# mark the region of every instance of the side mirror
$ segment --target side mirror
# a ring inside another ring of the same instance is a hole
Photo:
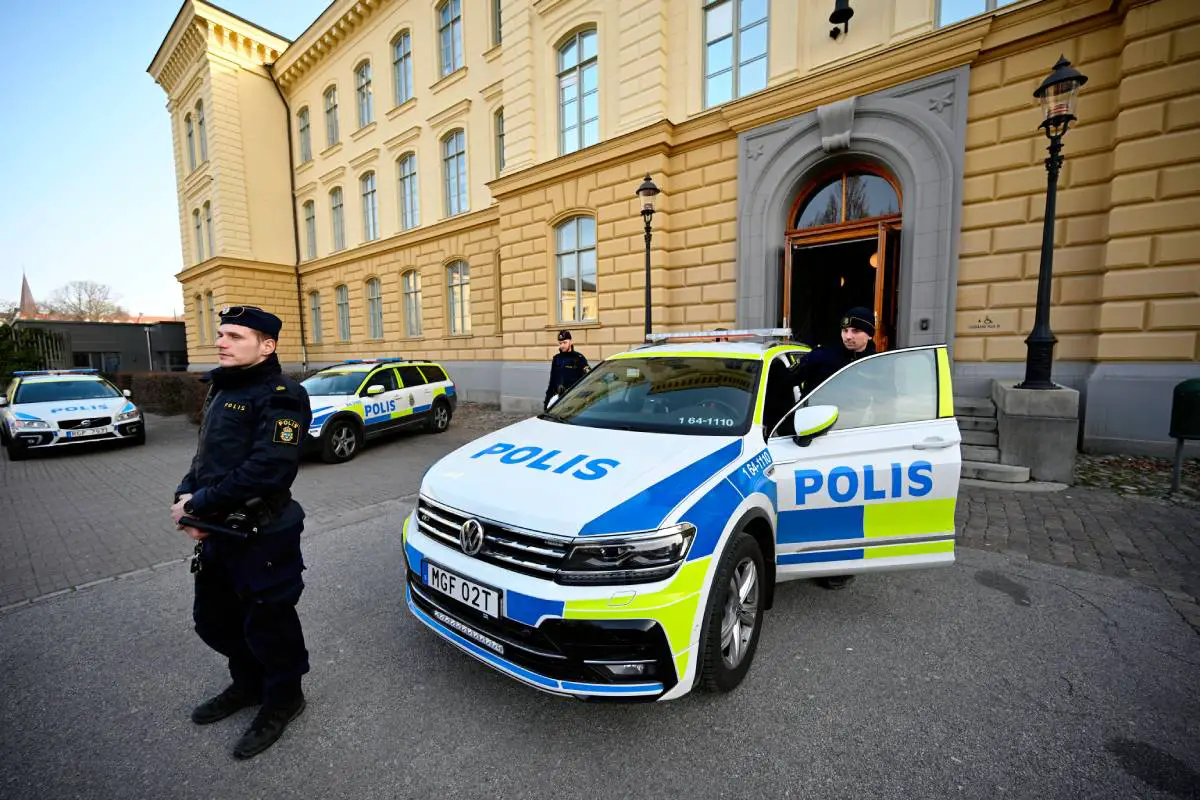
[[[6,397],[2,396],[0,396],[0,407],[8,406],[8,402]]]
[[[379,384],[373,384],[367,388],[366,392],[367,396],[375,396],[380,394],[385,391],[384,386]]]
[[[132,394],[131,390],[127,389],[126,389],[122,392],[124,397],[129,398],[133,395]]]
[[[817,437],[828,431],[838,418],[838,407],[830,405],[819,405],[796,409],[794,416],[794,427],[796,432],[792,437],[794,442],[799,446],[806,447]]]

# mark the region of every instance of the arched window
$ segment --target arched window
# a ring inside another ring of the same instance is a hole
[[[207,253],[210,258],[215,255],[215,250],[213,226],[213,219],[211,203],[206,201],[203,206],[205,238]]]
[[[579,32],[571,37],[558,48],[558,71],[560,118],[560,154],[567,154],[597,143],[599,139],[598,115],[599,108],[597,38],[595,29]]]
[[[306,259],[311,260],[317,257],[316,225],[315,216],[315,202],[310,200],[303,203],[303,212],[306,240]]]
[[[445,136],[442,141],[442,150],[446,216],[452,216],[469,211],[466,156],[465,149],[465,132],[459,128]]]
[[[205,317],[204,313],[203,300],[199,293],[194,296],[194,301],[196,317],[196,340],[198,344],[203,344],[205,332]]]
[[[829,177],[827,181],[809,193],[802,203],[793,220],[793,228],[807,228],[884,216],[900,214],[899,198],[895,188],[887,179],[877,174],[863,171],[845,171]]]
[[[310,342],[319,344],[322,340],[321,309],[321,299],[319,291],[313,291],[309,293],[310,319]]]
[[[305,163],[312,160],[311,135],[310,124],[310,116],[308,108],[305,107],[300,109],[297,115],[299,134],[299,152],[301,163]]]
[[[205,259],[204,252],[204,243],[200,209],[194,209],[192,213],[194,233],[194,238],[196,259],[197,263],[201,262]]]
[[[378,212],[375,173],[371,171],[364,174],[360,180],[363,218],[363,241],[373,241],[379,238]]]
[[[766,88],[768,59],[768,3],[764,0],[705,0],[704,11],[705,64],[704,103],[706,108],[723,104]]]
[[[469,265],[464,261],[459,260],[451,263],[447,267],[448,309],[449,326],[451,335],[469,334],[471,330],[469,272]]]
[[[410,32],[406,30],[401,32],[392,42],[393,70],[395,97],[395,105],[400,105],[413,97],[413,75],[411,41]]]
[[[189,112],[185,117],[186,143],[189,170],[195,171],[197,165],[196,158],[194,125],[192,116]]]
[[[596,226],[594,218],[589,216],[578,216],[567,220],[556,226],[556,257],[559,311],[558,318],[560,322],[595,321],[598,317],[597,269],[596,254]]]
[[[341,141],[338,126],[338,103],[336,86],[329,86],[324,93],[324,106],[326,130],[326,141],[327,147],[331,147]]]
[[[330,192],[330,218],[331,224],[333,252],[339,252],[345,248],[344,208],[343,203],[343,193],[341,187],[334,187]]]
[[[199,142],[199,154],[200,162],[202,163],[208,160],[206,136],[206,126],[203,106],[202,101],[197,101],[195,107],[195,111],[197,122],[197,134]]]
[[[505,167],[505,151],[504,144],[505,140],[504,123],[504,110],[502,106],[494,115],[494,123],[496,147],[496,170],[497,176]]]
[[[377,278],[371,278],[366,283],[366,295],[368,311],[369,339],[382,339],[384,335],[382,298],[380,282]]]
[[[444,77],[463,67],[462,23],[461,0],[446,0],[437,8],[438,18],[440,67],[440,76]]]
[[[335,287],[335,300],[338,334],[339,341],[349,341],[351,334],[348,288],[345,284]]]
[[[369,61],[364,61],[355,69],[355,76],[358,122],[360,128],[369,124],[373,121],[372,94],[372,78],[371,65]]]
[[[411,337],[419,337],[422,333],[422,325],[421,314],[422,306],[420,273],[415,270],[409,270],[402,274],[403,302],[405,321],[405,335]]]
[[[213,292],[210,291],[206,293],[206,299],[208,323],[208,333],[209,341],[215,344],[217,336],[217,318],[215,313]]]
[[[398,175],[400,219],[400,226],[402,230],[407,230],[417,226],[419,222],[418,184],[416,165],[416,155],[408,152],[397,161]]]

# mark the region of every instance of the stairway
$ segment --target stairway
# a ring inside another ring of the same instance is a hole
[[[962,437],[961,455],[963,459],[961,477],[1007,483],[1024,483],[1030,480],[1030,471],[1028,467],[1014,466],[999,464],[1000,454],[998,446],[998,427],[995,404],[991,399],[978,397],[954,397],[954,410]]]

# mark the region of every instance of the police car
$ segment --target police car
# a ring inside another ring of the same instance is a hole
[[[95,370],[69,370],[19,371],[13,373],[13,378],[4,396],[0,398],[0,442],[5,446],[10,460],[22,460],[35,450],[100,441],[124,441],[138,446],[146,442],[144,421],[141,412],[129,399],[130,390],[120,391]]]
[[[959,481],[961,437],[953,412],[949,359],[944,345],[890,351],[854,361],[798,402],[788,370],[809,348],[786,341],[787,329],[651,336],[651,343],[603,361],[543,413],[472,442],[438,461],[424,476],[417,506],[403,523],[407,606],[422,623],[466,653],[537,690],[580,698],[674,699],[698,686],[721,692],[738,686],[751,664],[778,582],[950,565],[954,560],[954,512]]]
[[[368,360],[349,360],[321,370],[301,383],[309,394],[312,417],[305,448],[318,453],[329,464],[351,460],[366,441],[417,424],[437,434],[446,430],[457,405],[456,388],[444,369],[434,362],[391,358]]]

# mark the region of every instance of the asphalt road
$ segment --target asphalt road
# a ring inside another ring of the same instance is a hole
[[[0,798],[463,798],[1056,797],[1195,797],[1200,795],[1200,640],[1157,590],[1127,581],[965,548],[954,568],[862,578],[846,592],[826,592],[809,583],[787,584],[768,615],[756,663],[740,690],[725,696],[695,695],[666,705],[590,705],[542,695],[504,678],[440,642],[401,608],[399,522],[409,499],[376,505],[370,519],[305,534],[308,588],[300,604],[314,667],[306,685],[309,707],[274,748],[250,762],[235,762],[228,752],[253,712],[202,729],[187,720],[192,705],[225,685],[223,666],[190,631],[190,577],[182,563],[147,571],[0,613],[0,754]]]

